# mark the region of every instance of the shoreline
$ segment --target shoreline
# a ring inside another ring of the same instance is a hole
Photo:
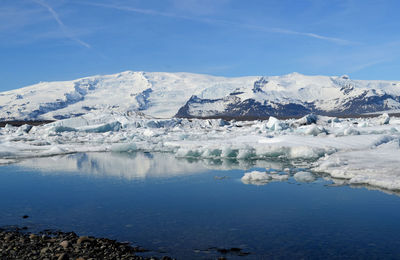
[[[73,232],[68,232],[45,230],[38,233],[29,232],[27,227],[20,228],[18,227],[0,227],[0,259],[56,259],[60,260],[73,259],[79,260],[90,259],[122,259],[143,260],[150,259],[173,260],[170,256],[154,257],[145,257],[136,254],[150,251],[140,247],[131,246],[127,241],[126,243],[106,238],[101,238],[89,236],[79,236]]]
[[[10,125],[18,127],[26,124],[29,125],[33,126],[37,126],[50,123],[55,122],[55,120],[25,120],[27,121],[21,120],[13,120],[11,121],[0,121],[0,127],[5,127],[7,124]]]
[[[255,121],[259,120],[263,121],[268,120],[270,116],[262,117],[257,117],[247,116],[241,117],[219,116],[210,116],[206,117],[176,117],[178,118],[182,118],[190,120],[197,119],[203,120],[214,119],[219,119],[229,121],[233,120],[236,121]],[[383,112],[368,113],[364,114],[344,115],[338,115],[332,114],[333,115],[317,114],[315,115],[319,116],[336,117],[341,119],[362,118],[375,118],[385,113],[386,113],[390,116],[396,117],[400,117],[400,112],[393,112],[381,111]],[[33,126],[38,126],[58,121],[59,120],[6,120],[4,121],[0,121],[0,128],[4,127],[8,124],[17,127],[27,124]],[[307,115],[306,113],[305,115],[293,116],[280,116],[270,115],[280,120],[299,119]],[[154,118],[155,120],[160,119],[167,119],[165,118]]]

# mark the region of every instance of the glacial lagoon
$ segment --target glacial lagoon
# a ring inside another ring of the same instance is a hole
[[[396,192],[381,190],[366,186],[351,186],[343,180],[333,179],[322,173],[312,173],[313,179],[307,181],[293,177],[296,172],[307,171],[308,162],[283,160],[186,159],[178,158],[169,153],[107,153],[81,153],[25,159],[0,167],[0,226],[18,225],[28,227],[28,231],[35,232],[47,229],[73,231],[80,235],[100,236],[127,242],[150,250],[146,255],[167,255],[180,259],[215,259],[221,256],[231,259],[294,258],[400,258],[400,198]],[[283,181],[275,180],[249,183],[241,180],[244,174],[252,171],[282,173],[291,176]]]

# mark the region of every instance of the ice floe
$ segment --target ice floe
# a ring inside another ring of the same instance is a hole
[[[296,173],[295,172],[294,176],[293,176],[296,181],[301,182],[311,182],[315,181],[315,177],[312,173],[304,171],[301,171]]]
[[[155,152],[170,153],[179,158],[183,158],[236,161],[255,160],[284,160],[305,162],[311,169],[311,177],[316,173],[327,173],[336,178],[346,179],[353,184],[367,184],[391,190],[400,190],[400,118],[384,115],[373,118],[337,118],[309,115],[300,119],[281,120],[274,118],[264,121],[227,121],[220,119],[209,119],[205,120],[176,118],[164,119],[157,119],[133,112],[111,112],[106,110],[92,112],[79,117],[71,118],[39,126],[27,126],[15,127],[8,125],[0,130],[0,164],[13,162],[20,159],[84,152]],[[286,177],[281,174],[276,175],[269,173],[251,174],[242,180],[249,182],[264,177],[265,181]]]
[[[288,180],[289,176],[289,175],[285,173],[281,173],[277,172],[273,169],[268,169],[264,172],[258,171],[253,171],[245,173],[241,180],[244,184],[263,185],[273,181],[284,181]]]

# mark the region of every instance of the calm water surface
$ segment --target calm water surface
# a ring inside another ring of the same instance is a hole
[[[297,168],[287,162],[265,161],[250,162],[177,159],[168,154],[125,154],[93,153],[44,158],[28,159],[15,164],[0,167],[0,226],[11,225],[27,226],[32,231],[40,231],[47,228],[68,231],[74,231],[81,235],[103,236],[139,245],[151,250],[150,255],[168,255],[181,259],[214,259],[222,255],[216,248],[239,248],[250,254],[245,257],[231,252],[225,255],[228,259],[297,258],[400,258],[400,198],[396,195],[363,187],[337,186],[329,179],[318,177],[313,183],[301,183],[292,178],[284,182],[272,182],[265,185],[243,184],[239,179],[250,170]],[[22,215],[29,215],[28,219],[21,219]]]

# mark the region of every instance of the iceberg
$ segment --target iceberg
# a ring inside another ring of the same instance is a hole
[[[295,173],[293,177],[298,182],[311,182],[315,181],[315,178],[313,174],[309,172],[304,171],[300,171],[300,172]]]
[[[28,158],[87,152],[154,152],[169,153],[178,158],[217,160],[225,160],[231,162],[272,160],[306,164],[312,177],[320,172],[328,174],[335,178],[347,179],[350,184],[365,184],[392,190],[400,189],[400,162],[397,158],[400,154],[399,142],[400,138],[400,118],[391,115],[390,120],[381,121],[387,116],[371,118],[345,118],[340,119],[329,117],[309,117],[305,119],[279,119],[271,117],[268,121],[227,121],[219,119],[193,119],[171,118],[158,119],[134,111],[119,111],[97,110],[78,117],[61,120],[51,123],[33,127],[27,126],[15,127],[8,125],[0,129],[0,163],[8,163]],[[281,174],[275,175],[271,172],[250,174],[241,181],[250,182],[266,182],[286,177]],[[298,180],[306,180],[305,173],[296,175]]]
[[[255,171],[248,172],[244,174],[244,175],[241,179],[242,183],[246,184],[259,185],[264,185],[270,182],[275,181],[284,181],[288,180],[289,176],[288,174],[280,174],[273,169],[267,169],[265,172]]]

